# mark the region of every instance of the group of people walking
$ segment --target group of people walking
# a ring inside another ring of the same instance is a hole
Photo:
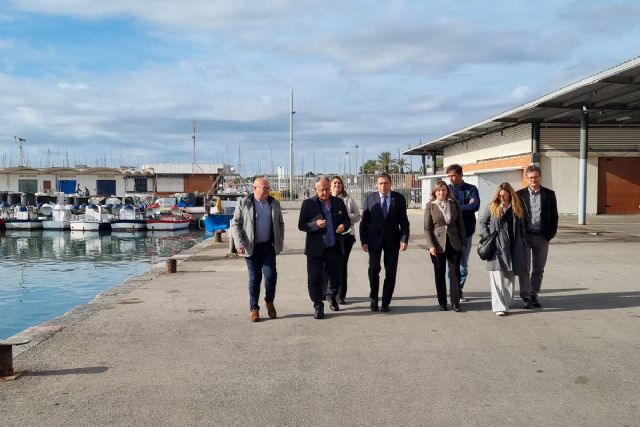
[[[371,312],[389,312],[395,286],[399,252],[407,250],[410,231],[406,201],[403,195],[391,190],[391,177],[383,173],[376,178],[376,190],[364,197],[362,212],[348,193],[340,176],[318,178],[315,184],[315,195],[302,201],[297,228],[306,233],[305,248],[308,292],[314,308],[314,319],[324,319],[324,300],[332,311],[340,311],[340,305],[347,304],[347,264],[356,239],[354,229],[358,222],[361,247],[369,256],[368,270],[370,307]],[[538,298],[547,257],[549,241],[556,235],[558,220],[555,192],[540,185],[541,172],[539,167],[532,165],[525,170],[528,187],[516,192],[509,183],[501,183],[478,221],[482,237],[496,232],[494,255],[487,260],[493,311],[501,317],[508,313],[513,301],[514,288],[517,280],[524,308],[541,307]],[[461,302],[465,302],[464,288],[468,275],[468,264],[480,201],[477,186],[464,182],[462,168],[458,165],[450,165],[446,170],[450,183],[440,180],[433,186],[430,202],[425,206],[424,227],[427,249],[433,265],[435,284],[440,310],[447,311],[447,278],[449,283],[450,308],[457,312],[461,312]],[[269,194],[269,182],[259,177],[254,183],[254,192],[238,202],[231,225],[232,235],[238,254],[245,257],[249,273],[250,321],[260,321],[259,294],[263,275],[265,280],[265,303],[269,318],[277,317],[274,301],[277,278],[276,255],[283,249],[284,225],[280,203]],[[380,294],[380,275],[384,264],[385,274]]]

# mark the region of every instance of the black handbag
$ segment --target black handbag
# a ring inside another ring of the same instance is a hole
[[[489,234],[481,237],[477,249],[477,253],[481,260],[488,260],[494,257],[497,250],[497,242],[496,244],[497,237],[505,221],[502,220],[499,227],[495,230]]]

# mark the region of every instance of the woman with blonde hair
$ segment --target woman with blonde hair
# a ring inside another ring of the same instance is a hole
[[[505,182],[499,185],[492,200],[479,220],[482,238],[497,230],[496,247],[496,252],[487,262],[487,268],[489,272],[492,300],[492,309],[499,317],[507,314],[513,299],[513,295],[516,278],[524,273],[524,241],[526,230],[526,225],[522,205],[513,188],[509,183]]]
[[[427,246],[434,268],[435,283],[440,311],[447,311],[446,272],[447,262],[451,273],[450,288],[450,297],[453,310],[459,313],[460,309],[459,289],[460,273],[460,258],[466,242],[466,235],[461,210],[457,201],[451,198],[450,189],[444,181],[441,180],[435,183],[431,195],[431,201],[425,206],[424,227]]]

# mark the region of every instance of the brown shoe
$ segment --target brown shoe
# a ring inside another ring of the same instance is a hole
[[[250,321],[253,322],[258,322],[260,319],[259,314],[259,310],[257,309],[251,309],[250,312]]]
[[[277,317],[277,313],[274,305],[273,302],[268,302],[265,300],[266,305],[268,313],[268,316],[271,318],[275,318]]]

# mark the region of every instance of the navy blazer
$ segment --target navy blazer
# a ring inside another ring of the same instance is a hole
[[[324,245],[326,229],[321,229],[317,227],[316,220],[325,218],[321,200],[316,195],[303,201],[300,212],[298,227],[300,231],[306,232],[305,250],[305,254],[310,256],[319,257],[323,255],[325,249]],[[334,231],[342,224],[346,231],[351,225],[347,209],[342,199],[330,195],[332,219],[334,226]],[[345,253],[343,237],[341,233],[336,233],[336,242],[339,246],[341,253]]]
[[[549,241],[554,238],[557,232],[558,222],[557,202],[555,192],[545,187],[540,186],[541,216],[542,234],[547,241]],[[531,214],[529,187],[516,191],[524,207],[526,217],[524,222],[528,225]]]
[[[370,250],[380,250],[388,245],[398,246],[398,251],[400,243],[408,243],[410,228],[407,213],[407,205],[406,200],[402,194],[394,191],[390,191],[390,204],[387,217],[385,220],[380,201],[380,197],[379,192],[375,191],[367,195],[364,200],[362,217],[360,224],[360,240],[362,245],[368,245]]]

